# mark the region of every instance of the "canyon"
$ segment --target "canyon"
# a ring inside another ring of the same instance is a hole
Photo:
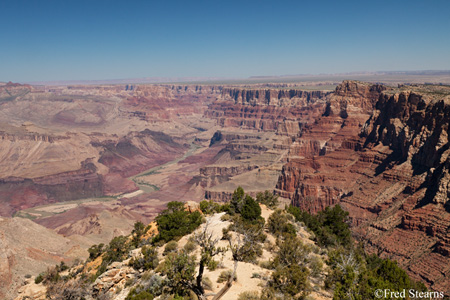
[[[448,235],[450,226],[448,177],[449,153],[450,87],[425,86],[389,88],[374,85],[370,86],[347,82],[337,88],[335,94],[328,103],[331,109],[317,122],[327,124],[331,122],[340,126],[324,131],[332,135],[320,150],[325,149],[318,155],[293,157],[283,168],[276,190],[279,194],[290,199],[293,204],[311,212],[316,212],[337,203],[349,211],[354,235],[365,242],[366,250],[395,260],[408,271],[413,278],[423,281],[434,290],[448,291],[449,285]],[[307,141],[317,128],[304,132],[304,137]],[[352,110],[342,115],[342,106]],[[360,118],[366,112],[370,113]]]
[[[251,195],[267,190],[279,195],[282,204],[292,204],[314,213],[338,203],[349,212],[353,233],[356,239],[363,242],[367,251],[396,260],[415,279],[422,281],[434,290],[447,292],[450,287],[450,145],[448,140],[450,115],[450,87],[443,85],[388,85],[346,80],[332,89],[311,90],[294,85],[140,85],[136,84],[60,86],[34,86],[8,83],[0,87],[0,215],[2,269],[0,276],[9,284],[1,289],[0,296],[10,297],[25,275],[55,263],[86,257],[89,245],[109,241],[112,237],[130,232],[135,221],[150,222],[169,201],[199,201],[205,199],[226,202],[239,185]],[[15,227],[34,229],[33,242],[25,233],[18,238],[11,234]],[[23,260],[33,261],[33,268],[24,271]],[[26,252],[19,250],[34,244],[33,249]]]

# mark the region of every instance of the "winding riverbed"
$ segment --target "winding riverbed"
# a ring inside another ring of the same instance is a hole
[[[166,168],[171,165],[175,164],[181,161],[194,154],[201,146],[194,143],[194,141],[191,141],[189,150],[184,153],[184,155],[166,163],[158,166],[153,167],[138,174],[127,178],[131,180],[140,188],[141,194],[146,193],[150,193],[159,190],[159,187],[157,186],[139,179],[140,178],[148,175],[160,173]]]

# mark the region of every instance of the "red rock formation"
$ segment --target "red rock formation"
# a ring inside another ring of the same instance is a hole
[[[250,105],[254,106],[257,105],[291,106],[305,106],[306,104],[314,102],[318,99],[324,98],[327,94],[326,92],[316,91],[309,92],[300,90],[293,90],[261,89],[251,89],[229,88],[223,88],[220,99],[227,101],[234,100],[235,104]]]
[[[369,84],[361,82],[351,81],[344,81],[343,83],[337,86],[335,91],[333,95],[333,101],[331,101],[331,106],[338,106],[335,104],[339,104],[341,110],[346,109],[350,106],[356,107],[362,109],[363,112],[372,112],[373,108],[379,97],[380,93],[386,89],[386,87],[382,85],[376,84]]]
[[[146,85],[135,87],[131,96],[127,97],[125,105],[131,110],[129,113],[142,119],[150,121],[161,120],[171,120],[182,115],[187,115],[195,113],[203,114],[207,107],[206,105],[212,101],[221,90],[221,86],[167,86]]]
[[[0,153],[3,171],[0,175],[0,201],[1,214],[9,216],[18,210],[51,202],[107,195],[114,195],[138,189],[133,182],[126,178],[181,156],[187,149],[186,143],[192,138],[194,133],[202,130],[211,123],[192,120],[178,120],[194,115],[200,119],[208,105],[221,91],[221,87],[209,86],[108,85],[100,86],[89,85],[81,86],[32,87],[27,85],[7,84],[0,87],[0,104],[3,116],[0,122]],[[176,141],[166,134],[156,132],[174,120],[181,123],[182,130],[178,135],[175,128]],[[81,163],[89,158],[98,170],[86,170]],[[144,130],[151,123],[155,123],[149,126],[155,131]],[[10,122],[7,115],[14,116]],[[21,177],[15,179],[9,177]]]
[[[35,142],[41,141],[50,143],[54,143],[56,141],[69,139],[69,137],[65,136],[58,136],[46,134],[40,134],[32,132],[33,133],[19,134],[21,135],[14,134],[10,134],[4,131],[0,131],[0,138],[1,140],[16,141],[20,140],[37,141]]]
[[[182,155],[186,149],[186,145],[181,145],[176,142],[169,136],[163,133],[152,131],[147,129],[141,132],[132,132],[117,141],[113,140],[109,140],[102,142],[95,142],[93,145],[102,149],[100,157],[98,161],[108,167],[111,173],[118,173],[125,178],[139,173],[152,167],[163,164],[173,159],[178,156]]]
[[[232,176],[241,174],[252,170],[258,168],[258,166],[252,165],[247,165],[225,166],[221,166],[209,165],[211,166],[207,166],[200,169],[200,175],[205,176],[211,177],[212,176]]]
[[[83,198],[98,197],[104,194],[102,177],[98,173],[97,175],[95,166],[91,163],[86,163],[80,170],[67,172],[30,179],[13,177],[0,179],[0,198],[8,201],[0,201],[0,215],[5,216],[11,216],[17,211],[39,205],[61,201],[65,201]]]
[[[367,242],[367,249],[396,260],[415,278],[426,282],[432,289],[448,292],[450,287],[449,248],[450,208],[450,145],[448,140],[450,116],[450,89],[445,87],[406,87],[382,91],[383,87],[363,85],[353,82],[344,82],[330,98],[324,116],[307,128],[300,139],[292,145],[291,153],[301,158],[291,158],[284,167],[277,185],[278,193],[291,199],[294,204],[315,213],[328,205],[339,203],[349,211],[355,235]],[[325,124],[339,124],[339,118],[351,124],[346,131]],[[364,115],[368,116],[367,121],[358,133],[357,129]],[[320,151],[313,141],[319,139],[326,151]],[[370,112],[373,103],[373,111],[370,117],[365,112]],[[332,117],[331,123],[324,121]],[[330,145],[331,153],[325,145]]]
[[[229,192],[225,191],[216,191],[206,190],[205,193],[205,199],[214,199],[214,201],[219,202],[225,203],[230,201],[232,199],[233,191]],[[251,196],[254,198],[256,198],[257,192],[246,191],[246,194]]]
[[[223,88],[222,93],[208,108],[204,115],[217,120],[219,125],[225,127],[234,127],[254,129],[265,131],[275,131],[281,134],[293,135],[297,134],[300,128],[300,121],[304,122],[311,120],[311,116],[318,106],[313,104],[326,97],[328,93],[319,91],[309,92],[299,90],[253,89]]]

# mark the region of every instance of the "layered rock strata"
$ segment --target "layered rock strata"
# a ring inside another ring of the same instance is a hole
[[[447,292],[450,286],[449,254],[450,218],[449,199],[450,195],[449,156],[450,89],[446,87],[420,86],[413,87],[407,86],[397,89],[374,86],[365,86],[352,82],[344,82],[330,99],[323,116],[293,144],[295,154],[284,167],[277,184],[278,194],[291,199],[292,203],[314,213],[329,205],[339,203],[349,211],[355,235],[366,241],[367,249],[396,260],[415,278],[426,282],[432,289]],[[320,124],[336,124],[331,139],[313,143]],[[366,116],[367,121],[362,123]]]
[[[221,92],[221,86],[193,86],[126,85],[37,87],[10,83],[0,87],[0,192],[0,215],[10,216],[19,210],[44,204],[62,201],[120,194],[134,191],[139,189],[128,177],[172,160],[186,152],[192,139],[200,132],[206,131],[210,123],[200,119],[213,98]]]
[[[311,118],[311,114],[318,108],[314,104],[324,98],[328,93],[319,91],[311,92],[296,90],[260,89],[255,89],[223,88],[221,94],[208,108],[205,114],[206,116],[217,120],[219,125],[223,127],[235,127],[260,130],[261,131],[274,131],[280,134],[293,135],[297,134],[301,126],[300,119],[304,119],[303,122]]]

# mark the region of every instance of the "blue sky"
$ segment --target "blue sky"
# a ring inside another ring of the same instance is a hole
[[[450,70],[450,0],[408,1],[393,0],[387,1],[290,1],[240,0],[177,1],[51,0],[0,0],[0,81],[84,80],[153,77],[241,77],[271,75],[337,73],[365,71],[422,70]]]

